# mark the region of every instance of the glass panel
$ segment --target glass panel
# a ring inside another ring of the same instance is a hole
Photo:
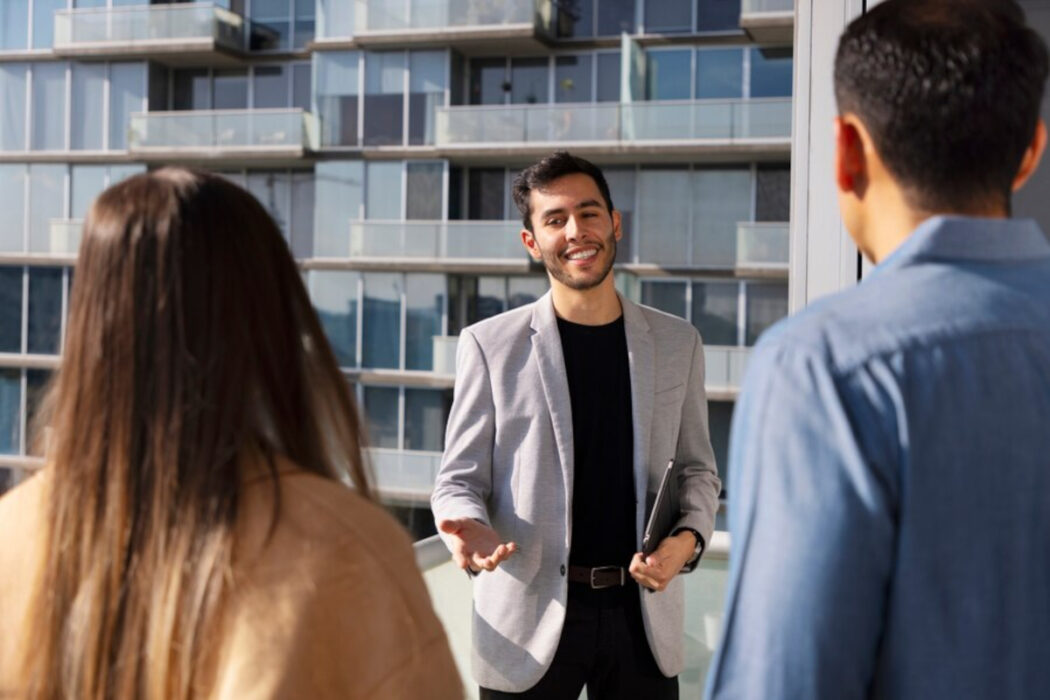
[[[515,104],[534,103],[548,103],[548,60],[544,58],[511,59],[511,102]]]
[[[32,93],[33,97],[32,108],[32,119],[31,146],[33,150],[64,150],[66,146],[65,135],[66,63],[35,63],[33,67]]]
[[[22,252],[25,248],[24,238],[25,214],[25,194],[26,166],[19,164],[0,164],[0,210],[3,214],[2,225],[0,225],[0,251],[7,252]]]
[[[294,34],[292,38],[293,48],[300,49],[306,46],[307,42],[312,41],[315,35],[315,4],[316,0],[295,0]]]
[[[410,161],[407,165],[407,175],[406,218],[410,220],[442,220],[442,187],[444,167],[443,163],[437,162],[414,163]]]
[[[707,31],[739,30],[740,6],[740,0],[697,0],[697,30],[702,32]]]
[[[109,186],[113,185],[129,177],[146,172],[146,166],[139,164],[132,164],[130,165],[113,165],[109,166]]]
[[[616,102],[620,101],[621,85],[621,55],[618,51],[614,53],[597,53],[597,73],[596,102]]]
[[[56,10],[66,9],[66,0],[33,0],[33,40],[32,47],[38,49],[51,48],[53,40],[54,18]]]
[[[114,150],[123,150],[127,148],[127,137],[132,113],[145,110],[145,96],[146,68],[145,64],[111,64],[110,69],[110,134],[109,149]]]
[[[177,110],[204,110],[211,109],[211,91],[210,78],[208,69],[175,69],[172,73],[173,100],[172,109]]]
[[[440,451],[444,450],[444,434],[451,400],[450,392],[444,391],[420,389],[405,389],[405,442],[404,446],[405,450]]]
[[[692,24],[692,9],[689,4],[680,0],[645,0],[645,28],[647,32],[658,32],[662,33],[677,32],[690,32]]]
[[[696,99],[719,98],[741,98],[743,94],[743,49],[706,49],[697,51]]]
[[[401,275],[394,273],[364,273],[364,309],[362,339],[362,366],[368,368],[379,368],[398,369],[400,365],[400,319]]]
[[[259,38],[260,44],[259,48],[268,49],[284,49],[288,48],[291,32],[291,0],[252,0],[251,7],[251,21],[257,25],[257,30],[265,36]]]
[[[314,176],[312,172],[293,172],[291,176],[291,223],[290,236],[293,255],[297,258],[308,258],[313,256],[313,219],[315,207],[315,199]]]
[[[646,76],[646,100],[680,100],[689,99],[691,95],[691,50],[663,50],[649,52],[646,57],[647,61]]]
[[[704,344],[708,346],[738,346],[738,306],[739,284],[735,282],[694,282],[692,288],[692,323],[699,330]]]
[[[489,104],[505,104],[507,89],[506,80],[506,60],[501,58],[492,58],[490,59],[473,59],[470,63],[470,104],[474,105]]]
[[[34,437],[31,433],[34,427],[35,418],[45,391],[52,374],[52,370],[36,369],[26,369],[26,414],[27,454],[41,456],[42,452],[37,445],[33,445]]]
[[[0,50],[8,51],[27,49],[28,29],[28,3],[24,0],[0,0]]]
[[[364,163],[360,161],[328,161],[317,163],[315,171],[314,244],[313,254],[319,257],[347,257],[349,253],[349,221],[361,219],[364,187]]]
[[[616,262],[629,262],[631,258],[631,236],[634,230],[635,220],[634,208],[635,196],[635,169],[609,168],[604,171],[615,209],[621,213],[621,229],[624,237],[617,244]]]
[[[0,64],[0,150],[26,150],[26,93],[27,67],[23,64]]]
[[[327,146],[358,145],[358,129],[359,57],[357,52],[320,52],[314,56],[317,63],[317,109],[321,124],[321,134],[322,144]]]
[[[290,188],[289,178],[287,172],[259,172],[249,173],[247,177],[247,188],[256,198],[273,218],[286,239],[288,238],[288,227],[290,220]]]
[[[788,288],[786,284],[748,284],[747,289],[747,307],[746,344],[750,346],[754,345],[762,332],[788,314]]]
[[[657,281],[643,280],[641,284],[641,303],[683,318],[686,316],[686,283],[674,281]]]
[[[399,392],[397,388],[367,386],[363,387],[364,395],[365,412],[369,437],[369,444],[373,447],[395,449],[399,447],[398,440],[398,414]]]
[[[406,297],[406,370],[433,371],[433,347],[434,337],[442,335],[442,320],[445,302],[445,276],[438,274],[408,274],[405,281]]]
[[[248,76],[246,70],[232,69],[234,70],[218,70],[214,71],[212,100],[215,109],[246,109],[248,105]]]
[[[23,267],[0,266],[0,352],[11,353],[22,353],[22,319],[23,297]]]
[[[594,35],[594,6],[595,0],[562,0],[558,4],[559,9],[556,34],[560,38],[571,38],[590,37]]]
[[[355,3],[349,3],[344,0],[319,0],[319,6],[321,29],[318,35],[325,38],[342,37],[349,37],[353,35],[354,25]]]
[[[307,111],[311,111],[311,90],[312,68],[310,63],[297,63],[291,65],[292,89],[292,107],[296,107]]]
[[[639,202],[638,223],[635,230],[640,263],[679,264],[688,259],[688,244],[689,208],[682,204],[691,201],[689,174],[686,170],[641,170],[638,175]]]
[[[0,369],[0,453],[7,454],[17,454],[21,452],[20,428],[21,406],[21,372],[17,369]],[[2,279],[2,272],[0,272],[0,279]]]
[[[580,56],[558,56],[555,60],[555,101],[560,103],[585,102],[592,102],[592,55],[582,55]]]
[[[366,145],[400,145],[403,141],[403,108],[405,57],[404,52],[365,53],[365,98],[364,141]]]
[[[598,0],[598,36],[620,35],[623,31],[629,34],[635,34],[635,0]]]
[[[289,106],[290,95],[289,90],[289,83],[290,75],[284,66],[258,66],[254,68],[253,79],[253,108],[276,108]]]
[[[446,65],[447,55],[445,51],[426,51],[424,52],[411,52],[410,57],[409,128],[409,143],[413,145],[429,144],[434,142],[434,123],[437,106],[444,105],[446,84]]]
[[[30,252],[65,252],[64,247],[59,241],[51,241],[52,220],[64,220],[65,182],[67,166],[48,164],[30,164],[29,172],[30,199],[29,220],[30,229],[29,248]]]
[[[62,268],[30,267],[29,272],[29,291],[27,348],[29,353],[48,354],[57,354],[59,350],[61,326],[62,288]]]
[[[361,273],[350,271],[322,271],[314,270],[309,273],[311,294],[314,306],[337,361],[341,367],[352,368],[357,366],[357,327],[358,283]]]
[[[723,492],[725,492],[725,475],[728,470],[728,446],[731,423],[735,404],[731,401],[709,401],[708,405],[709,413],[709,427],[711,442],[718,470],[723,479]]]
[[[71,124],[71,148],[99,150],[103,149],[104,89],[106,73],[106,64],[74,63],[72,67],[72,113],[76,115]]]
[[[756,193],[756,210],[755,221],[784,222],[789,221],[790,201],[790,165],[760,165],[757,170]]]
[[[750,96],[754,98],[763,97],[790,97],[792,93],[792,80],[793,76],[792,59],[792,48],[752,48],[750,52]]]
[[[523,277],[512,277],[508,278],[507,295],[507,305],[510,310],[535,301],[547,292],[549,284],[546,276],[533,276]]]
[[[93,201],[106,188],[106,179],[108,167],[103,165],[71,165],[71,202],[70,219],[84,219]]]
[[[500,277],[481,276],[477,278],[477,290],[469,310],[468,323],[474,323],[496,315],[506,310],[506,278]]]
[[[473,169],[469,171],[468,182],[468,219],[475,220],[500,220],[504,218],[506,190],[505,179],[505,171],[501,169]]]
[[[388,162],[367,162],[367,195],[365,216],[369,219],[388,220],[402,220],[402,161],[390,161]]]
[[[692,200],[694,204],[693,227],[694,240],[691,264],[709,267],[735,267],[737,260],[737,223],[749,221],[751,217],[751,174],[748,168],[719,168],[715,169],[696,170],[693,174]]]

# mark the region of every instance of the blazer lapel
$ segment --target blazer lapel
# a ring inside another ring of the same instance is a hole
[[[560,463],[562,469],[567,500],[566,509],[567,519],[571,526],[571,508],[573,493],[574,450],[571,406],[563,351],[552,300],[549,292],[535,302],[531,324],[533,350],[536,356],[542,388],[548,405]]]
[[[621,296],[620,300],[623,311],[631,380],[634,453],[633,458],[637,511],[637,535],[639,543],[643,532],[650,467],[649,460],[655,381],[654,348],[650,328],[641,310],[634,304]]]

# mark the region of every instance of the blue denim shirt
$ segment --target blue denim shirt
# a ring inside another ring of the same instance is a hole
[[[790,698],[994,699],[1050,697],[1050,243],[1033,221],[937,217],[926,221],[860,285],[817,303],[772,328],[756,347],[733,422],[729,462],[731,561],[722,643],[708,677],[708,697],[759,700]]]

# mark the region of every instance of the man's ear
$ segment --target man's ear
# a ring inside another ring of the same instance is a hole
[[[524,228],[520,230],[520,235],[522,243],[531,257],[538,262],[542,260],[542,253],[536,241],[534,233]]]
[[[1012,184],[1012,191],[1017,192],[1037,169],[1047,144],[1047,128],[1044,120],[1040,119],[1037,125],[1031,141],[1023,156],[1017,173]]]
[[[835,180],[840,191],[844,194],[849,193],[862,194],[867,178],[867,165],[864,150],[864,143],[859,124],[850,115],[839,116],[834,119],[835,148]]]
[[[620,241],[622,238],[622,216],[619,210],[614,209],[611,214],[611,218],[613,227],[613,233],[616,241]]]

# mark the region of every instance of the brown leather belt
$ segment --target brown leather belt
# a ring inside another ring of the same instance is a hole
[[[616,566],[604,566],[591,568],[579,566],[568,566],[568,581],[574,583],[587,584],[593,589],[600,589],[623,586],[631,580],[625,568]]]

